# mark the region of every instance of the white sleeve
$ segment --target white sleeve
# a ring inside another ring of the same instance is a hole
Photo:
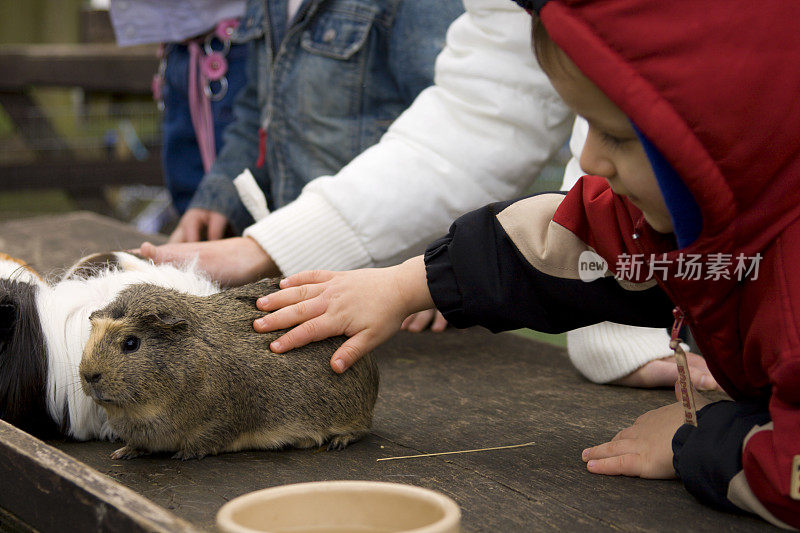
[[[670,337],[666,329],[631,326],[608,322],[598,324],[581,328],[567,332],[567,347],[569,358],[578,371],[591,381],[597,383],[608,383],[624,377],[650,361],[672,355],[674,351],[669,347]],[[685,351],[689,350],[688,345],[682,345]]]
[[[421,93],[409,109],[398,118],[379,143],[364,152],[334,176],[320,177],[306,186],[298,199],[247,229],[244,233],[257,241],[287,275],[307,268],[346,269],[393,263],[423,251],[427,243],[444,233],[457,216],[486,204],[520,195],[533,181],[553,153],[567,140],[572,116],[538,66],[532,52],[530,38],[530,16],[509,0],[465,0],[466,13],[457,19],[448,30],[446,45],[435,64],[435,84]]]

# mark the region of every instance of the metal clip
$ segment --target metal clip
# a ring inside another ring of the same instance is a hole
[[[204,94],[209,100],[214,101],[219,101],[223,99],[227,93],[228,89],[228,82],[226,77],[223,77],[215,82],[214,81],[210,81],[203,86],[203,90]],[[211,87],[212,83],[219,83],[220,87],[218,91],[214,92]]]

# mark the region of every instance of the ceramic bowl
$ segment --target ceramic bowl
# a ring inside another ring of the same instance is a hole
[[[327,481],[279,486],[261,490],[240,496],[223,505],[217,515],[217,528],[226,533],[458,533],[460,529],[460,509],[452,499],[435,491],[404,484],[363,481]]]

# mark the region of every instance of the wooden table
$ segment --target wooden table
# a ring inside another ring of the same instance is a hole
[[[308,450],[250,451],[183,462],[161,456],[114,462],[108,456],[119,444],[104,442],[40,442],[25,435],[24,442],[8,447],[9,432],[0,432],[0,472],[14,470],[15,453],[28,446],[69,462],[58,450],[79,461],[65,466],[58,461],[41,476],[56,479],[37,492],[38,475],[19,473],[0,484],[0,506],[19,516],[30,516],[30,507],[58,498],[58,472],[78,469],[90,480],[91,498],[65,489],[60,501],[74,500],[74,509],[86,509],[80,520],[95,516],[104,530],[130,531],[101,520],[117,511],[134,515],[144,509],[153,514],[150,530],[212,530],[217,508],[232,498],[252,490],[289,483],[338,479],[356,479],[400,482],[435,489],[453,498],[461,506],[464,531],[753,531],[772,528],[756,518],[724,514],[698,504],[677,481],[655,481],[588,474],[579,456],[583,447],[605,441],[643,412],[675,400],[671,390],[648,391],[590,384],[575,371],[561,349],[510,334],[492,335],[479,329],[431,334],[401,334],[377,350],[382,382],[372,434],[341,452],[316,453]],[[85,252],[138,245],[143,236],[124,225],[92,214],[80,213],[64,216],[0,223],[0,250],[27,259],[43,270],[62,267]],[[530,447],[465,454],[379,462],[377,458],[517,444],[534,441]],[[42,531],[63,529],[64,521],[39,519],[35,525]],[[32,496],[10,508],[9,502],[22,492]],[[109,487],[117,487],[107,502],[102,500]],[[65,513],[64,509],[50,508],[49,514]],[[148,508],[141,495],[157,505]]]

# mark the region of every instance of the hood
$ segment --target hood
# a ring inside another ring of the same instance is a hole
[[[739,0],[547,0],[530,2],[525,6],[537,10],[551,37],[575,63],[637,126],[651,160],[664,159],[654,165],[661,189],[685,189],[685,194],[664,195],[674,219],[681,217],[693,199],[702,222],[695,234],[679,243],[702,252],[736,251],[752,254],[763,249],[800,214],[800,68],[800,40],[797,36],[800,2],[768,0],[758,2]]]

